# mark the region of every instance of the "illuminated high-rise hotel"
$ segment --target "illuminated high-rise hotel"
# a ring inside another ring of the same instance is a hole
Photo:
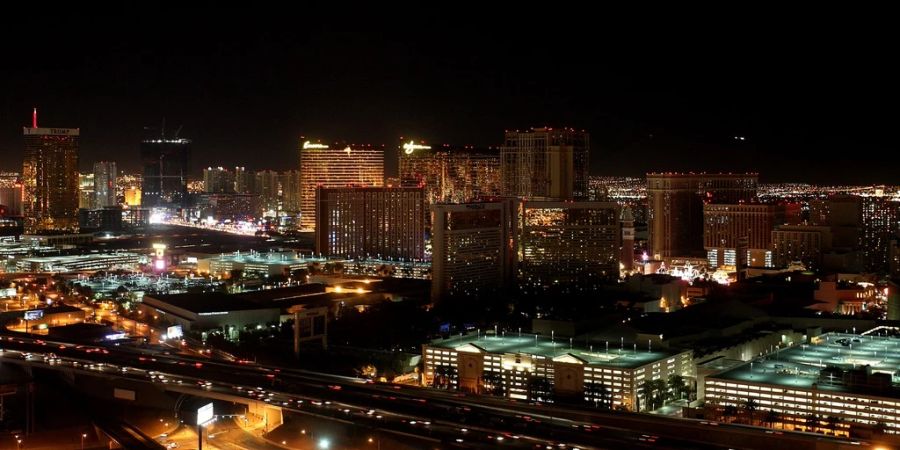
[[[519,286],[523,293],[537,294],[550,290],[573,293],[586,292],[599,288],[604,282],[619,277],[620,248],[621,242],[619,217],[621,209],[614,202],[522,201],[518,213],[517,265]]]
[[[71,230],[77,228],[78,220],[78,155],[80,130],[68,128],[37,128],[36,111],[32,128],[23,128],[25,147],[22,176],[24,187],[24,213],[26,220],[26,228],[30,231],[53,230]]]
[[[382,187],[317,188],[316,251],[324,255],[351,258],[386,258],[410,260],[418,260],[424,257],[425,207],[422,188]]]
[[[567,200],[588,198],[589,143],[589,133],[568,128],[557,129],[551,128],[533,128],[526,131],[507,131],[501,153],[502,192],[504,196],[517,197],[528,199],[546,199]]]
[[[703,237],[704,229],[703,223],[704,213],[703,207],[704,203],[721,204],[737,204],[751,201],[756,197],[758,182],[758,174],[711,174],[647,173],[650,244],[653,256],[662,258],[673,257],[701,256],[705,254]]]
[[[321,187],[328,188],[354,186],[370,187],[383,185],[384,177],[384,149],[370,146],[330,145],[301,140],[299,151],[300,158],[301,220],[301,228],[314,231],[316,224],[316,188]]]
[[[500,195],[500,159],[498,150],[457,147],[447,145],[433,146],[417,144],[413,141],[406,141],[399,148],[400,184],[405,187],[421,187],[425,189],[426,201],[428,205],[443,203],[464,203]]]
[[[92,208],[98,209],[117,205],[116,190],[117,168],[116,163],[111,161],[102,161],[94,163],[93,183],[94,181]]]

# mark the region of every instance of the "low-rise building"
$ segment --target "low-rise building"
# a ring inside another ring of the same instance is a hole
[[[897,385],[900,378],[900,337],[890,336],[829,333],[811,339],[809,343],[796,345],[705,378],[703,390],[707,404],[717,408],[735,407],[740,409],[751,400],[759,411],[773,411],[786,429],[829,430],[836,434],[846,434],[855,426],[870,427],[883,424],[887,433],[895,434],[900,432],[900,390]]]
[[[193,330],[200,331],[214,329],[221,329],[231,336],[248,326],[264,326],[269,323],[279,321],[282,308],[259,304],[237,296],[220,293],[206,293],[202,294],[184,294],[164,296],[145,295],[139,307],[144,313],[155,317],[157,321],[171,325],[181,325],[184,331]]]
[[[477,393],[488,392],[499,393],[510,398],[537,401],[547,401],[555,396],[581,399],[590,402],[609,402],[611,407],[629,410],[643,409],[644,400],[639,394],[639,389],[645,381],[666,380],[673,374],[692,380],[695,371],[691,351],[679,351],[626,344],[600,348],[573,346],[571,340],[541,338],[536,335],[486,335],[480,334],[457,336],[423,345],[424,369],[424,384],[428,386],[444,386]]]

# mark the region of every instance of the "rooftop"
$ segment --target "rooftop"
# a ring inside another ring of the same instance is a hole
[[[719,379],[731,380],[791,387],[810,388],[816,383],[818,389],[838,391],[851,391],[850,387],[840,384],[840,380],[820,380],[820,372],[826,367],[837,367],[843,369],[857,369],[870,366],[872,373],[885,373],[890,375],[895,386],[900,380],[900,338],[893,336],[884,336],[836,333],[828,333],[813,339],[811,343],[792,346],[713,376]]]
[[[492,335],[475,335],[469,334],[433,341],[428,345],[435,347],[454,349],[468,345],[473,345],[489,353],[517,353],[541,356],[552,359],[570,355],[582,360],[591,365],[626,369],[637,368],[658,360],[673,356],[679,353],[665,349],[655,349],[648,351],[646,344],[642,347],[632,343],[626,343],[622,349],[621,342],[609,342],[608,351],[606,345],[595,347],[570,346],[568,340],[564,338],[553,340],[535,335],[498,336]]]
[[[215,292],[217,293],[203,293],[195,294],[193,293],[161,296],[144,296],[144,302],[156,300],[197,314],[214,312],[270,309],[273,307],[267,307],[239,297],[235,295]]]

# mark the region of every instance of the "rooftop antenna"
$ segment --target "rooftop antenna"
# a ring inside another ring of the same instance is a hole
[[[37,109],[35,106],[33,109],[32,126],[32,128],[38,128],[37,121]]]
[[[183,126],[184,125],[180,125],[177,129],[175,133],[174,132],[173,140],[177,140],[181,130],[182,130]]]
[[[162,118],[161,131],[161,139],[164,140],[165,140],[165,129],[166,121],[165,117]]]

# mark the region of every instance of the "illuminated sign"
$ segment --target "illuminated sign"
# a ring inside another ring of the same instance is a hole
[[[125,339],[127,338],[127,334],[123,332],[119,332],[121,333],[116,333],[110,334],[105,336],[105,339],[110,340],[116,340]]]
[[[171,338],[171,339],[184,337],[183,336],[183,332],[182,327],[181,325],[175,325],[167,328],[167,338]]]
[[[209,422],[213,419],[214,414],[213,407],[213,403],[208,403],[198,409],[197,414],[197,425],[201,426]]]
[[[303,149],[329,149],[328,145],[322,144],[312,143],[309,141],[305,141],[302,146]]]
[[[407,155],[411,154],[416,150],[427,150],[431,149],[431,146],[415,144],[415,142],[411,140],[411,141],[402,145],[404,151]]]
[[[198,314],[201,316],[205,316],[222,315],[226,315],[230,314],[226,311],[222,311],[224,312],[203,312]]]
[[[39,309],[40,310],[31,310],[25,311],[24,316],[24,320],[30,320],[30,321],[42,319],[44,311]]]

